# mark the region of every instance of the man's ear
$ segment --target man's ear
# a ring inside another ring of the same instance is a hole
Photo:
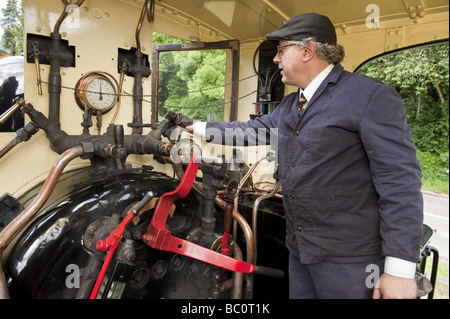
[[[302,50],[304,50],[304,55],[302,59],[304,63],[305,63],[311,60],[315,57],[316,53],[316,49],[317,47],[315,42],[313,41],[309,41],[307,44]]]

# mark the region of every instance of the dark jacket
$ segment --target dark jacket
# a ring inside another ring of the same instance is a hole
[[[229,142],[230,127],[234,133],[251,128],[278,128],[279,176],[282,187],[287,229],[286,246],[295,254],[299,255],[302,263],[329,262],[362,262],[374,260],[384,256],[392,256],[417,263],[422,233],[423,205],[421,191],[421,172],[401,99],[394,89],[374,79],[345,71],[338,63],[312,96],[304,115],[299,119],[296,109],[298,94],[294,93],[285,97],[277,108],[270,114],[249,122],[209,122],[206,129],[215,127],[221,132],[222,140],[216,138],[213,142]]]

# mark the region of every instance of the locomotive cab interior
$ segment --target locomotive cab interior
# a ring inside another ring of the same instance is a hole
[[[24,29],[24,92],[9,97],[10,104],[2,112],[2,119],[14,119],[0,134],[0,177],[0,298],[121,298],[288,299],[287,271],[288,253],[284,245],[285,225],[281,188],[276,175],[276,151],[269,146],[231,147],[213,146],[177,127],[159,113],[160,59],[164,52],[220,50],[226,54],[223,113],[219,115],[226,121],[244,121],[272,111],[283,97],[296,89],[282,83],[272,60],[278,49],[264,37],[296,14],[315,12],[329,16],[337,30],[338,42],[347,50],[342,66],[352,72],[372,58],[416,46],[448,40],[449,5],[447,0],[310,1],[273,0],[194,0],[71,0],[53,1],[23,0]],[[155,32],[183,40],[177,44],[154,44]]]

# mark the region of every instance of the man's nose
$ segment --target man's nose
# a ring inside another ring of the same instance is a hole
[[[277,64],[281,63],[280,54],[279,52],[278,52],[273,59],[273,61],[276,65]]]

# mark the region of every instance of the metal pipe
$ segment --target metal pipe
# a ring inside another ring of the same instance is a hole
[[[143,87],[142,83],[143,73],[143,69],[146,69],[144,65],[144,61],[143,57],[142,52],[138,51],[136,53],[136,61],[134,70],[135,70],[134,74],[133,97],[133,122],[132,120],[133,128],[133,134],[142,134],[143,130],[142,124],[143,124],[142,106],[143,98]]]
[[[238,185],[234,199],[234,209],[237,213],[238,209],[238,203],[240,191],[241,191],[243,186],[247,180],[262,160],[264,160],[267,156],[267,155],[257,160],[254,164],[244,176]],[[235,237],[236,239],[237,229],[237,221],[236,218],[233,222],[233,237]],[[253,240],[252,242],[252,247],[253,245]]]
[[[61,63],[61,35],[58,33],[51,33],[51,49],[49,54],[50,66],[50,70],[48,80],[49,106],[49,112],[48,117],[50,121],[59,127],[60,125],[60,99],[61,91],[62,79],[60,71]]]
[[[261,202],[266,199],[274,197],[275,195],[278,191],[280,187],[280,182],[277,181],[275,186],[273,190],[269,193],[262,196],[260,196],[255,200],[252,211],[252,226],[253,236],[254,244],[253,242],[254,250],[254,264],[256,264],[257,258],[257,221],[258,209],[260,202]]]
[[[70,161],[82,155],[84,150],[81,146],[77,146],[68,150],[61,155],[54,164],[40,191],[31,204],[10,223],[6,226],[0,234],[0,299],[9,299],[10,297],[5,276],[3,271],[2,258],[3,252],[10,241],[13,237],[36,213],[44,204],[51,194],[64,169]]]
[[[233,210],[233,215],[232,215],[235,220],[241,227],[243,231],[246,240],[246,244],[247,250],[246,249],[247,257],[247,262],[253,264],[254,264],[254,244],[252,231],[245,218],[234,209]],[[251,298],[253,291],[253,274],[247,274],[246,289],[247,293],[246,294],[246,298]],[[224,210],[226,206],[226,202],[220,198],[216,196],[216,201]],[[239,275],[237,278],[236,280],[240,280]],[[236,238],[235,234],[233,238]]]
[[[241,299],[242,295],[243,278],[244,274],[239,272],[233,272],[233,286],[231,292],[231,299]],[[234,257],[239,260],[243,260],[243,257],[242,252],[239,246],[236,242],[235,244],[234,251]]]
[[[83,4],[84,0],[79,0],[73,4],[71,0],[62,0],[63,4],[65,5],[64,10],[55,24],[54,31],[50,34],[51,38],[51,48],[49,52],[50,70],[48,81],[49,105],[49,120],[59,127],[60,123],[60,98],[62,81],[60,72],[61,62],[68,61],[72,59],[71,55],[61,49],[61,34],[59,33],[60,27],[71,9],[77,8]]]
[[[243,231],[246,240],[247,250],[247,262],[252,263],[253,263],[254,257],[253,236],[252,230],[251,229],[249,225],[243,216],[236,211],[236,209],[233,209],[233,214],[232,216],[241,227]],[[225,209],[227,203],[222,199],[218,197],[216,197],[216,202],[221,208]]]
[[[154,0],[146,0],[142,8],[140,18],[138,22],[138,24],[136,28],[135,35],[137,47],[137,52],[141,52],[140,34],[143,22],[145,15],[147,15],[147,18],[149,23],[153,23],[154,19]]]
[[[237,211],[238,208],[238,200],[240,191],[243,186],[249,177],[253,172],[262,160],[266,159],[267,157],[267,155],[265,155],[265,156],[257,160],[254,164],[244,176],[238,185],[236,193],[234,199],[234,206]]]
[[[12,149],[21,142],[20,141],[17,137],[15,137],[4,146],[0,149],[0,159],[5,155]]]
[[[5,155],[13,148],[22,142],[28,141],[32,136],[38,132],[38,128],[31,122],[30,122],[20,129],[16,131],[16,136],[2,148],[0,150],[0,159]]]

